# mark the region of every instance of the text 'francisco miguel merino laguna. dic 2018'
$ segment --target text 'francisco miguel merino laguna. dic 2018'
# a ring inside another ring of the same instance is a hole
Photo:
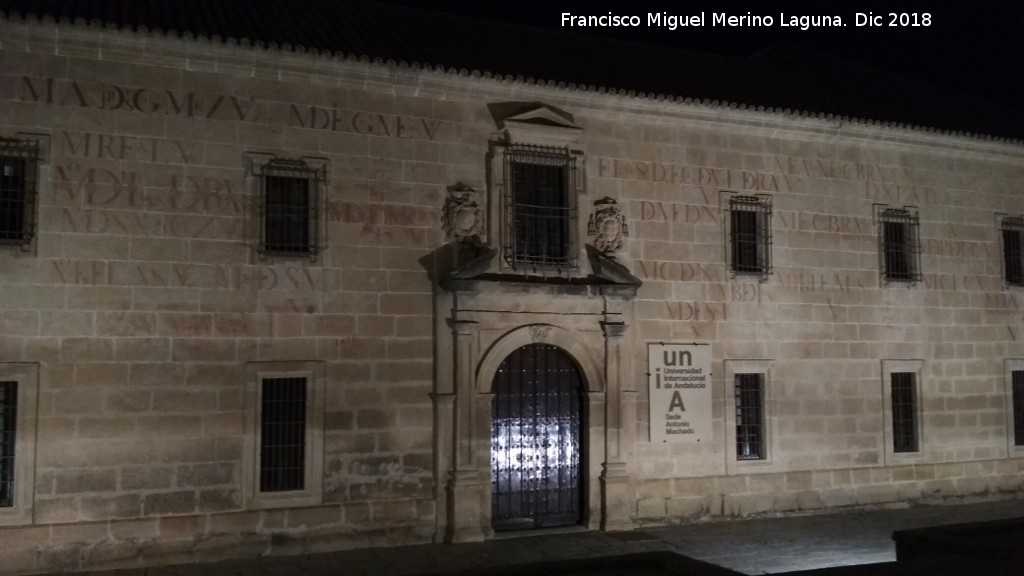
[[[756,15],[749,12],[742,15],[732,15],[725,13],[670,14],[666,12],[647,13],[646,15],[630,15],[609,13],[601,15],[581,15],[563,12],[561,18],[561,27],[657,27],[671,30],[690,27],[779,27],[796,28],[802,30],[818,27],[841,27],[851,23],[855,26],[885,26],[885,19],[872,13],[855,13],[852,18],[847,15],[846,22],[840,15],[788,15],[781,13],[776,17],[768,15]],[[932,15],[928,13],[889,14],[892,19],[887,26],[931,26]]]

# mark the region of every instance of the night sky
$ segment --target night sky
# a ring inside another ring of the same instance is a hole
[[[692,2],[584,0],[552,0],[541,2],[490,2],[479,0],[452,0],[442,3],[407,0],[381,0],[388,3],[407,5],[503,22],[563,31],[567,34],[595,34],[631,42],[662,45],[741,57],[750,55],[776,43],[790,43],[978,97],[1002,106],[1024,110],[1024,6],[1017,2],[954,2],[947,0],[912,0],[899,2],[870,0],[854,3],[768,0],[760,1],[697,0]],[[665,29],[644,25],[636,28],[567,28],[560,25],[561,12],[585,15],[639,15],[660,11],[685,15],[718,12],[772,16],[776,22],[769,28],[729,28],[717,27]],[[804,30],[779,25],[781,15],[840,15],[847,26]],[[856,12],[877,14],[888,25],[890,12],[907,14],[907,21],[923,22],[925,13],[930,14],[931,26],[855,27]]]

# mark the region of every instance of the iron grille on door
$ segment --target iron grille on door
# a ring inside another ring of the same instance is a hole
[[[18,383],[13,381],[2,381],[0,385],[0,507],[10,507],[14,505],[14,487],[16,427],[17,408],[16,404]]]
[[[583,427],[581,409],[582,382],[579,371],[571,358],[556,346],[536,344],[518,349],[504,360],[494,378],[494,396],[492,412],[491,461],[492,523],[495,530],[510,530],[578,524],[582,520],[581,433]]]
[[[262,382],[261,407],[261,436],[259,478],[259,492],[275,492],[299,490],[304,489],[305,467],[306,406],[307,379],[303,377],[265,378]]]

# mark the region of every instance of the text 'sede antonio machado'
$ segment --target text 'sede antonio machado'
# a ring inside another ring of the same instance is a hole
[[[801,15],[780,13],[776,16],[754,14],[750,12],[740,15],[717,12],[701,12],[692,14],[673,14],[666,12],[650,12],[643,15],[616,14],[611,12],[599,15],[585,15],[561,12],[561,27],[652,27],[673,30],[680,28],[713,27],[735,28],[750,27],[780,27],[807,30],[811,28],[852,26],[863,27],[927,27],[932,25],[933,15],[927,12],[899,13],[893,12],[887,13],[859,12],[843,15]]]

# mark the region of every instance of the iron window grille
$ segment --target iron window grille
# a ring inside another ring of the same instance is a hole
[[[275,256],[308,256],[313,259],[319,251],[319,227],[320,193],[325,181],[325,169],[313,167],[301,160],[274,159],[257,167],[255,176],[259,187],[259,250],[261,254]]]
[[[1014,433],[1014,446],[1024,446],[1024,371],[1012,371],[1012,402]]]
[[[306,423],[307,379],[303,376],[262,379],[260,437],[259,492],[278,492],[303,490],[305,486]]]
[[[14,507],[15,493],[15,448],[16,438],[17,394],[18,383],[13,381],[2,381],[0,385],[0,507]]]
[[[765,443],[765,423],[764,419],[765,405],[764,375],[755,373],[735,374],[736,439],[737,460],[758,460],[766,458]]]
[[[505,262],[513,268],[556,269],[564,270],[576,268],[577,261],[577,207],[575,195],[577,174],[576,160],[567,148],[524,145],[514,145],[507,148],[504,155],[504,180],[505,238],[503,249]]]
[[[1024,217],[1007,217],[1002,220],[1001,230],[1004,282],[1010,286],[1024,286],[1024,249],[1021,248],[1024,241]]]
[[[891,398],[893,441],[893,453],[910,453],[918,451],[917,406],[916,373],[910,372],[892,372],[890,376],[891,380]]]
[[[0,245],[28,246],[34,237],[36,229],[36,207],[38,191],[37,169],[40,149],[39,142],[35,140],[1,138],[0,143]]]
[[[879,236],[882,277],[887,282],[895,282],[916,283],[921,279],[919,225],[919,218],[915,208],[909,207],[902,208],[884,208],[880,211],[878,220],[880,228]]]
[[[737,195],[730,198],[729,203],[730,272],[734,274],[768,276],[772,271],[771,252],[772,242],[771,219],[772,210],[771,197],[766,195],[748,196]]]

